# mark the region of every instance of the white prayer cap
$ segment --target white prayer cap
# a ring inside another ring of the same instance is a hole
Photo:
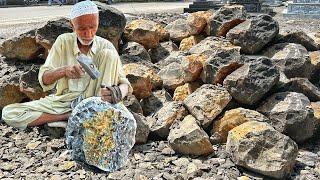
[[[89,0],[85,0],[87,1],[82,1],[73,5],[72,9],[71,10],[71,19],[74,19],[80,16],[88,14],[96,14],[98,13],[98,9],[96,4],[93,2]]]

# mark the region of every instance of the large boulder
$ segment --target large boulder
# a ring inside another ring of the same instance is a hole
[[[129,23],[125,28],[124,35],[127,40],[130,41],[136,42],[143,45],[147,50],[151,48],[156,48],[159,44],[160,37],[158,31],[157,27],[157,23],[153,22],[154,21],[139,19],[141,20],[135,20]]]
[[[312,66],[308,52],[305,47],[299,44],[289,43],[280,43],[272,46],[266,49],[264,53],[264,55],[270,58],[271,58],[272,62],[282,71],[283,71],[288,78],[299,77],[301,77],[310,78],[312,71],[313,66]]]
[[[164,104],[162,108],[157,111],[152,117],[149,117],[149,124],[151,132],[155,135],[159,137],[164,139],[168,137],[169,133],[169,129],[172,124],[176,121],[181,121],[188,113],[187,109],[184,107],[182,102],[171,101],[173,102],[168,102]]]
[[[36,59],[38,56],[44,52],[44,48],[39,44],[36,41],[36,37],[35,39],[34,33],[30,32],[31,33],[25,33],[7,40],[3,42],[0,46],[0,53],[8,59],[15,59],[19,60],[28,61]]]
[[[44,58],[46,58],[47,53],[48,53],[58,36],[64,33],[68,33],[73,32],[69,19],[65,18],[60,18],[58,19],[49,21],[41,27],[36,29],[35,33],[36,41],[39,44],[46,49],[46,53]]]
[[[226,36],[226,38],[230,40],[233,44],[241,47],[241,51],[244,53],[249,54],[254,54],[258,52],[276,36],[279,32],[279,26],[277,22],[271,16],[267,15],[260,15],[256,17],[255,17],[240,24],[234,28],[229,31]]]
[[[229,92],[234,99],[243,104],[252,105],[256,104],[279,80],[279,76],[280,76],[279,72],[269,59],[265,58],[261,58],[257,60],[250,63],[245,64],[226,77],[223,83],[223,85]]]
[[[289,31],[282,34],[281,33],[281,38],[280,38],[276,41],[279,43],[291,43],[300,44],[304,46],[308,51],[315,51],[319,49],[319,44],[311,37],[308,34],[301,30],[297,30],[293,31]]]
[[[162,69],[166,67],[170,64],[172,63],[176,63],[180,64],[183,58],[184,58],[189,55],[188,53],[180,51],[173,51],[171,54],[164,59],[159,61],[155,64]]]
[[[164,104],[168,102],[173,101],[171,96],[170,95],[166,90],[162,89],[163,90],[159,90],[152,92],[151,96],[148,97],[141,100],[140,103],[141,106],[143,110],[143,113],[146,117],[155,113],[160,109],[162,108]]]
[[[235,108],[237,109],[232,109],[224,113],[223,116],[216,121],[214,123],[212,131],[212,135],[210,138],[211,142],[215,144],[220,143],[225,143],[227,140],[229,130],[230,131],[234,128],[246,122],[251,121],[267,122],[269,120],[264,115],[256,111],[248,109],[240,108]]]
[[[281,92],[273,95],[266,100],[257,110],[268,117],[272,126],[278,131],[288,136],[300,144],[309,138],[312,137],[315,131],[315,120],[313,115],[313,111],[310,107],[310,102],[308,98],[304,95],[300,93],[292,92]]]
[[[207,19],[207,25],[205,29],[206,34],[209,36],[225,36],[229,30],[246,20],[247,14],[245,9],[244,6],[238,5],[233,5],[229,6],[224,6],[220,8],[220,9]]]
[[[168,42],[161,42],[157,47],[149,49],[148,52],[151,58],[151,61],[154,63],[156,63],[162,60],[163,60],[170,55],[173,51],[177,51],[179,50],[178,46],[171,41],[166,41]]]
[[[243,64],[239,51],[236,49],[229,49],[231,50],[220,51],[216,53],[210,57],[206,60],[203,66],[203,70],[201,74],[201,78],[204,83],[213,84],[222,84],[224,79],[230,74],[238,68],[242,66]]]
[[[91,97],[80,102],[73,111],[68,121],[68,125],[66,131],[66,144],[68,149],[72,150],[72,158],[78,161],[97,167],[102,170],[108,172],[112,172],[124,166],[128,159],[129,152],[135,143],[135,137],[137,125],[133,116],[125,107],[120,104],[115,104],[113,105],[107,102],[102,101],[100,97]]]
[[[97,35],[107,39],[108,40],[114,45],[117,50],[119,50],[119,46],[121,39],[122,34],[123,34],[126,23],[126,19],[123,13],[115,8],[114,8],[103,3],[95,2],[98,6],[99,10],[99,27],[97,33]]]
[[[213,56],[218,52],[224,51],[228,51],[233,49],[240,52],[241,47],[237,46],[235,46],[229,41],[225,39],[211,36],[206,38],[199,43],[192,47],[189,51],[189,53],[194,54],[200,54],[208,56],[208,57]]]
[[[196,119],[191,115],[189,115],[184,118],[182,122],[178,123],[171,130],[168,137],[169,144],[175,152],[182,153],[180,154],[195,155],[205,155],[209,154],[213,152],[213,149],[211,144],[209,140],[209,137],[203,129],[197,124]]]
[[[276,130],[266,123],[254,121],[250,121],[243,124],[232,129],[229,133],[226,146],[226,150],[231,154],[231,157],[236,164],[252,171],[258,173],[268,176],[272,178],[280,179],[284,179],[288,177],[293,171],[295,160],[298,154],[298,146],[293,140],[286,136],[276,131]]]
[[[184,103],[187,108],[192,115],[198,120],[203,128],[205,128],[209,126],[213,120],[215,118],[218,116],[231,100],[231,96],[230,95],[226,89],[220,86],[208,84],[204,84],[194,92],[188,96],[187,97],[184,101]]]
[[[170,38],[172,41],[179,42],[183,39],[189,37],[191,34],[191,28],[187,21],[188,20],[182,19],[178,19],[168,24],[165,28],[169,33],[170,34]]]

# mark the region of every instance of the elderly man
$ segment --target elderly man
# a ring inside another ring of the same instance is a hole
[[[121,62],[118,54],[112,43],[107,40],[100,37],[96,36],[99,22],[98,8],[92,1],[82,1],[73,6],[71,12],[71,22],[74,32],[62,34],[57,38],[50,51],[45,63],[40,69],[38,78],[43,90],[47,91],[55,88],[56,94],[47,96],[39,100],[23,103],[18,103],[9,105],[3,108],[2,114],[2,118],[7,124],[20,129],[24,129],[28,126],[36,126],[48,123],[66,121],[72,110],[72,105],[84,98],[95,96],[101,96],[102,100],[117,104],[127,94],[133,92],[129,82],[124,75]],[[85,73],[81,66],[76,59],[81,53],[93,59],[93,61],[102,75],[96,80],[91,79],[89,75]],[[106,85],[107,87],[101,89],[101,85]]]

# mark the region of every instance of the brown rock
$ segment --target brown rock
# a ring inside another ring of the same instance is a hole
[[[157,23],[156,23],[152,21],[140,19],[141,20],[135,20],[128,24],[125,28],[124,34],[125,38],[129,41],[133,41],[143,45],[147,50],[151,48],[154,48],[158,46],[160,38],[158,32]]]
[[[187,38],[184,38],[180,43],[179,49],[182,51],[189,51],[193,46],[197,44],[202,40],[205,38],[202,36],[191,36]]]
[[[181,64],[183,71],[183,76],[184,82],[191,82],[196,80],[199,79],[201,73],[203,68],[203,64],[206,58],[205,56],[201,55],[193,54],[195,55],[190,55],[185,58],[182,59]]]
[[[190,82],[192,83],[187,83],[183,85],[176,88],[174,92],[174,95],[173,100],[178,101],[184,101],[185,98],[189,95],[193,93],[196,89],[200,87],[200,84],[197,82]]]
[[[40,45],[36,43],[36,39],[34,35],[26,33],[25,33],[7,40],[2,43],[0,47],[0,54],[1,54],[9,59],[14,59],[23,60],[25,61],[32,60],[38,57],[44,50]]]
[[[256,111],[251,110],[242,108],[236,108],[238,109],[233,109],[225,112],[224,114],[219,120],[215,121],[213,126],[212,133],[211,142],[218,143],[224,143],[227,141],[228,133],[229,131],[238,126],[246,122],[250,121],[254,121],[265,122],[269,120],[263,115]]]
[[[133,93],[138,99],[142,99],[150,96],[152,92],[152,81],[150,76],[148,72],[150,70],[146,66],[132,63],[130,63],[123,66],[126,76],[130,82],[132,87],[133,87]]]
[[[179,153],[193,155],[205,155],[209,154],[213,152],[213,149],[208,136],[204,130],[200,128],[196,121],[196,119],[191,115],[189,115],[184,118],[182,122],[178,123],[180,125],[178,125],[171,130],[168,139],[170,145],[174,151]]]
[[[240,5],[228,5],[220,8],[220,9],[207,19],[207,25],[205,29],[206,34],[209,36],[225,36],[229,30],[246,20],[246,18],[247,14],[244,6]]]
[[[190,27],[190,34],[193,35],[197,35],[201,33],[204,29],[207,23],[205,16],[207,16],[208,12],[203,11],[199,11],[194,13],[189,14],[187,18],[187,22]]]

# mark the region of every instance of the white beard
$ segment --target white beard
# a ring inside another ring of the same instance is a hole
[[[88,43],[85,43],[81,38],[77,37],[77,38],[82,45],[87,46],[88,46],[93,42],[94,38]]]

